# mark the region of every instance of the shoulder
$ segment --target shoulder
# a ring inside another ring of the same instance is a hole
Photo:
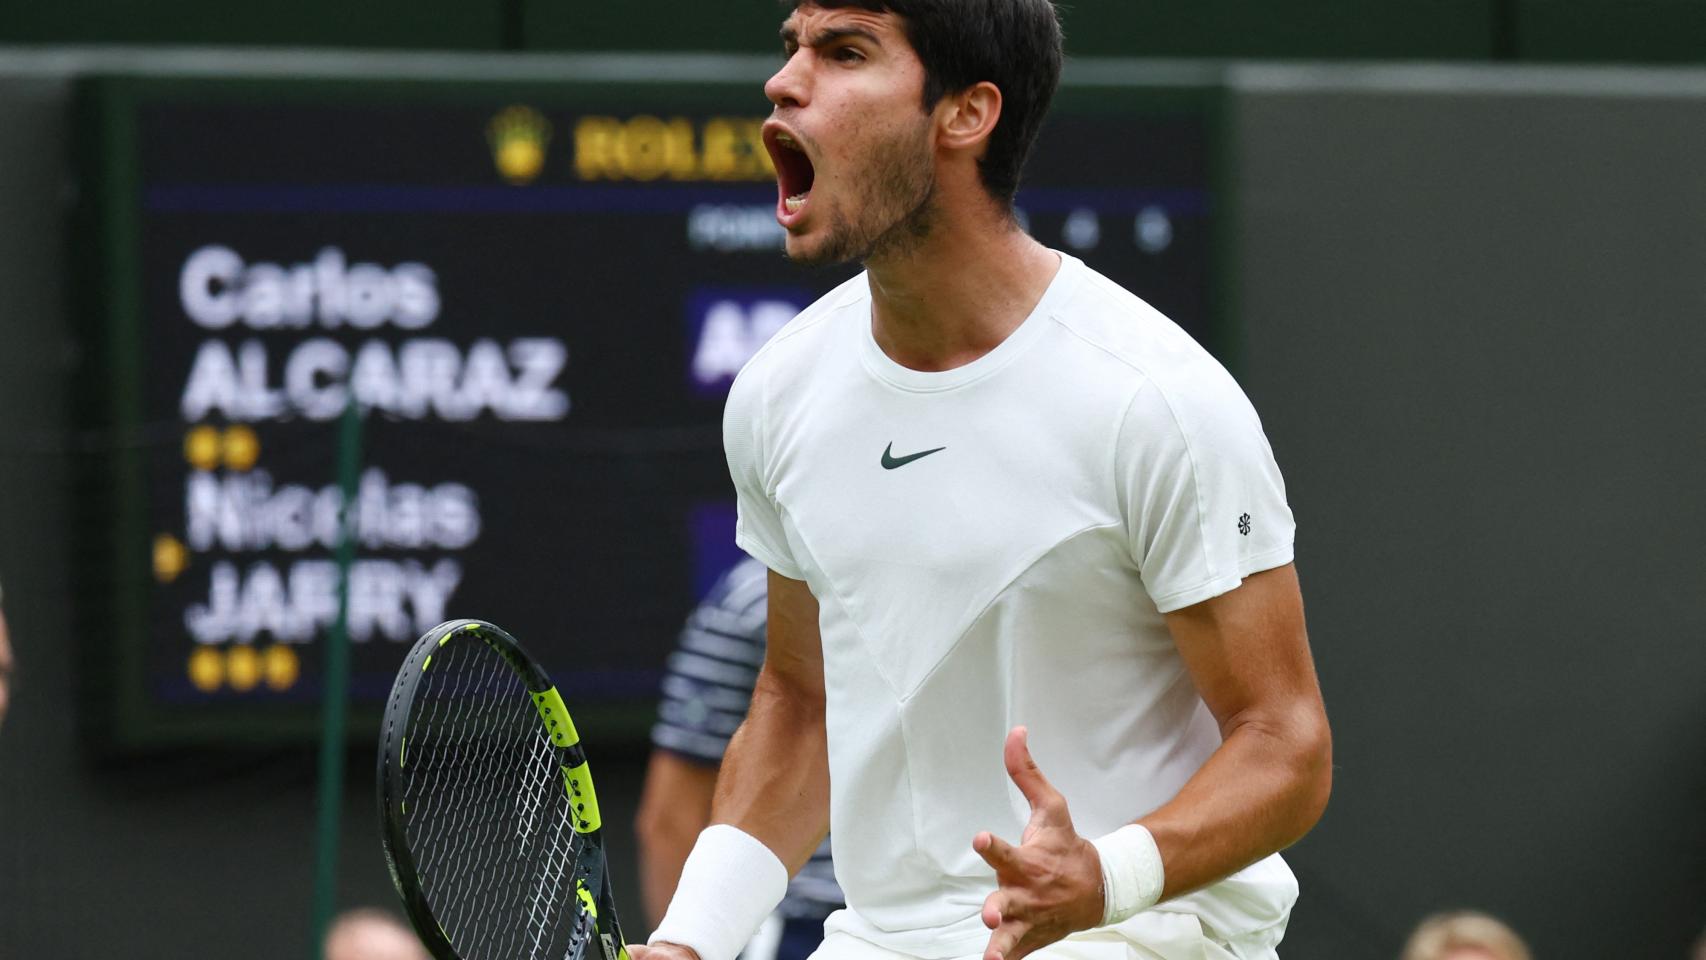
[[[1255,416],[1246,395],[1223,365],[1183,329],[1144,300],[1081,263],[1076,265],[1083,275],[1072,293],[1055,311],[1053,319],[1110,373],[1129,384],[1128,429],[1132,418],[1164,421],[1144,425],[1146,433],[1156,427],[1190,434],[1227,416],[1239,419]]]
[[[844,353],[828,342],[834,330],[844,328],[838,321],[869,302],[869,288],[863,272],[832,290],[783,326],[743,367],[731,387],[724,409],[723,424],[725,453],[738,486],[749,472],[756,476],[766,448],[767,422],[774,419],[773,411],[788,404],[816,380],[820,365]]]
[[[1079,261],[1070,264],[1080,275],[1071,292],[1053,310],[1053,319],[1083,346],[1128,369],[1137,380],[1186,381],[1205,369],[1221,367],[1210,354],[1177,324],[1141,298]]]
[[[731,404],[736,403],[738,393],[741,402],[757,401],[777,386],[809,375],[814,360],[824,355],[824,342],[842,327],[834,321],[870,302],[869,286],[865,274],[861,272],[838,286],[806,308],[786,324],[754,354],[737,376],[731,391]]]

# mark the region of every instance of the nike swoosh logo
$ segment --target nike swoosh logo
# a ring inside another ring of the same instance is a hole
[[[884,469],[891,470],[895,469],[932,454],[947,449],[943,446],[900,457],[892,457],[892,441],[884,451],[881,458],[881,464]]]

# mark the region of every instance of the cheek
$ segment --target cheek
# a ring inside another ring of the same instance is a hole
[[[856,168],[859,161],[868,154],[871,144],[872,117],[855,110],[844,110],[831,113],[826,117],[828,148],[825,156],[837,166],[837,173]]]
[[[826,136],[824,156],[833,169],[818,171],[820,178],[827,173],[831,179],[857,182],[874,165],[893,161],[897,156],[923,150],[928,119],[919,109],[917,96],[872,95],[863,97],[851,97],[833,104],[825,104],[821,115]]]
[[[838,169],[846,172],[846,178],[854,182],[861,182],[876,177],[891,176],[897,168],[910,167],[912,161],[925,148],[917,126],[891,121],[880,123],[867,123],[863,125],[850,125],[841,162],[837,164]]]

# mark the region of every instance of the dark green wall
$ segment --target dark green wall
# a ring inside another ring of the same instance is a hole
[[[518,0],[523,4],[526,47],[539,50],[708,50],[767,53],[781,50],[777,32],[783,16],[775,0],[745,0],[710,2],[672,2],[632,5],[566,3],[562,0]]]
[[[1476,906],[1511,921],[1543,958],[1684,957],[1706,918],[1706,610],[1698,533],[1706,524],[1706,446],[1698,442],[1706,395],[1706,178],[1706,87],[1697,71],[1643,97],[1500,87],[1515,71],[1278,69],[1244,83],[1236,99],[1238,296],[1243,382],[1261,412],[1298,519],[1298,558],[1314,651],[1335,733],[1335,791],[1325,819],[1290,855],[1304,889],[1287,940],[1296,958],[1396,958],[1407,927],[1432,911]]]
[[[235,4],[209,0],[59,0],[43,3],[23,2],[0,4],[0,42],[43,44],[99,43],[312,46],[353,46],[387,48],[490,50],[504,46],[505,5],[491,0],[306,0],[295,2],[272,0]]]
[[[1361,0],[1078,0],[1062,4],[1069,49],[1074,55],[1292,59],[1391,59],[1706,62],[1706,4],[1695,0],[1385,0],[1377,5]],[[660,0],[647,4],[586,3],[574,0],[266,0],[237,6],[209,0],[66,0],[62,2],[0,4],[0,43],[247,44],[465,50],[698,50],[764,52],[774,50],[779,10],[774,0]]]
[[[1214,0],[1134,3],[1127,0],[1086,0],[1061,5],[1069,52],[1082,56],[1240,57],[1339,57],[1480,58],[1492,56],[1492,0],[1388,0],[1378,17],[1367,15],[1366,4],[1352,0],[1296,0],[1280,5],[1253,0]],[[724,49],[757,52],[775,51],[778,7],[769,0],[747,0],[739,4],[681,4],[666,17],[640,19],[634,12],[587,14],[578,7],[555,0],[526,0],[526,45],[538,49]]]
[[[1698,63],[1706,61],[1706,4],[1696,0],[1515,0],[1517,21],[1522,28],[1517,37],[1517,57],[1528,60],[1615,62],[1661,62]]]
[[[1376,15],[1367,0],[1290,0],[1281,4],[1256,0],[1176,0],[1170,3],[1091,1],[1064,5],[1063,22],[1070,52],[1080,55],[1241,58],[1379,58],[1472,59],[1492,56],[1493,4],[1490,0],[1383,0]]]

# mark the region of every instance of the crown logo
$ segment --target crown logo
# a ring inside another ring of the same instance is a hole
[[[511,184],[524,185],[534,180],[543,169],[547,146],[551,137],[551,124],[540,112],[528,106],[510,106],[498,113],[489,123],[486,132],[497,171]]]

